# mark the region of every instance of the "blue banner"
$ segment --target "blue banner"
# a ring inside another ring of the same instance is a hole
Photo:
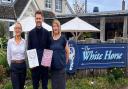
[[[75,72],[76,69],[80,69],[93,68],[103,68],[120,67],[125,67],[127,66],[128,52],[128,45],[126,44],[121,43],[123,44],[76,44],[72,41],[69,41],[70,52],[69,63],[67,67],[67,71],[70,73]]]
[[[118,67],[126,67],[127,53],[128,49],[127,51],[127,44],[87,44],[89,45],[85,44],[78,44],[77,46],[79,50],[79,60],[78,58],[79,62],[78,67],[79,69],[84,68],[103,68]]]

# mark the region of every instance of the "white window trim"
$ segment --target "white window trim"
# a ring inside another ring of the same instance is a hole
[[[58,12],[62,12],[62,0],[61,1],[55,0],[55,11]]]
[[[2,0],[2,3],[11,3],[11,0],[10,1],[6,0]]]
[[[48,9],[52,9],[52,4],[52,0],[47,0],[49,1],[51,1],[47,3],[48,5],[49,6],[51,5],[51,7],[50,7],[46,7],[46,0],[45,1],[45,8]]]

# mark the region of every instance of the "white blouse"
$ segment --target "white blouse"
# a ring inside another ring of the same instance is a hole
[[[11,38],[13,39],[9,39],[7,46],[7,59],[9,66],[11,62],[11,60],[21,60],[25,59],[26,43],[24,39],[21,40],[19,44],[16,43],[15,38]]]

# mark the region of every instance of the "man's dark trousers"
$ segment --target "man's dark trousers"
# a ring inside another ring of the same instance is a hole
[[[44,66],[38,66],[40,67],[36,67],[32,69],[31,70],[32,74],[33,86],[34,89],[38,89],[39,87],[39,82],[41,78],[42,84],[42,89],[49,89],[47,88],[48,82],[48,68],[42,67]]]

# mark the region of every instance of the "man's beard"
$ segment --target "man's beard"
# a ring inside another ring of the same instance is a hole
[[[42,26],[42,24],[38,25],[36,25],[37,28],[41,28]]]

